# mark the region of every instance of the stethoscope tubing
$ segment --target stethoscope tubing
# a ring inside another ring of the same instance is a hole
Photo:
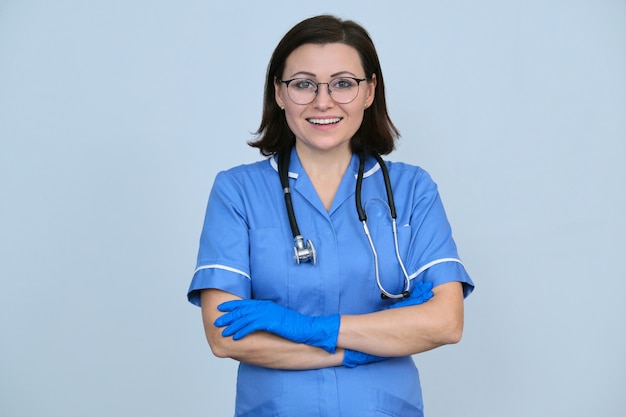
[[[380,278],[378,256],[375,246],[367,225],[367,216],[362,204],[362,198],[361,194],[364,175],[365,161],[365,153],[359,154],[359,168],[357,178],[355,197],[356,207],[359,218],[362,224],[370,246],[374,259],[376,281],[380,291],[382,298],[407,298],[410,294],[410,279],[400,254],[399,248],[397,226],[397,215],[390,178],[386,164],[382,159],[379,154],[375,153],[373,155],[381,169],[383,177],[392,223],[392,230],[394,238],[394,247],[396,256],[404,276],[404,290],[399,294],[395,294],[387,291],[382,284]]]
[[[305,262],[317,263],[317,252],[311,240],[305,240],[301,234],[295,216],[288,177],[288,172],[290,160],[291,149],[289,148],[278,154],[278,168],[280,180],[283,191],[288,217],[294,240],[294,258],[298,264]]]
[[[400,254],[396,219],[397,217],[391,182],[387,167],[379,154],[375,153],[373,155],[381,169],[384,181],[391,218],[396,256],[404,276],[404,288],[401,293],[395,294],[387,291],[383,286],[380,279],[378,256],[374,243],[367,224],[367,215],[362,205],[362,185],[364,176],[365,154],[360,152],[359,159],[359,167],[355,192],[356,208],[359,219],[362,224],[373,255],[376,282],[383,298],[407,298],[410,294],[410,279]],[[317,260],[316,250],[311,240],[305,240],[301,234],[296,219],[289,184],[288,173],[291,151],[290,147],[278,153],[278,172],[284,196],[287,213],[294,240],[294,256],[297,263],[308,262],[316,264]]]

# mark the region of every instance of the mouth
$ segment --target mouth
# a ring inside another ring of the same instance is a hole
[[[338,117],[336,118],[311,118],[307,119],[308,122],[315,125],[331,125],[339,123],[342,119],[343,118]]]

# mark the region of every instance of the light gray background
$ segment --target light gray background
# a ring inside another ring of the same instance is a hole
[[[261,157],[245,144],[259,123],[265,66],[276,43],[293,24],[314,14],[329,12],[361,22],[370,31],[379,51],[387,84],[390,114],[403,135],[397,151],[389,157],[424,166],[439,184],[462,256],[478,287],[466,303],[466,328],[463,342],[415,357],[422,374],[427,416],[624,416],[625,327],[626,148],[626,2],[622,0],[446,1],[345,1],[341,2],[245,1],[0,0],[0,416],[229,416],[234,404],[235,361],[214,359],[204,339],[199,310],[186,302],[206,200],[217,171]]]

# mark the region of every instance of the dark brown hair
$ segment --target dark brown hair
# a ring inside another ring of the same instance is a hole
[[[259,148],[262,154],[268,156],[292,146],[295,142],[295,137],[288,126],[283,112],[275,101],[275,88],[274,81],[281,78],[288,56],[296,49],[305,44],[318,44],[343,43],[356,49],[360,57],[362,65],[369,82],[372,74],[376,75],[376,84],[374,100],[371,106],[365,110],[364,117],[361,125],[351,140],[352,152],[376,152],[383,155],[392,152],[395,146],[395,140],[400,134],[389,118],[386,105],[383,75],[375,47],[367,31],[361,25],[349,20],[344,21],[331,15],[321,15],[304,20],[296,25],[284,36],[275,49],[268,66],[266,77],[262,120],[259,127],[256,140],[249,142],[250,146]]]

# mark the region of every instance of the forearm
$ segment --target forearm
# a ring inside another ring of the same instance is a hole
[[[217,336],[223,340],[216,339],[209,342],[214,354],[219,357],[228,357],[242,362],[270,368],[296,370],[315,369],[342,365],[343,351],[339,348],[335,354],[331,354],[320,348],[292,342],[270,333],[262,332],[255,332],[240,340],[235,341],[230,337]]]
[[[461,284],[454,282],[439,286],[433,289],[434,297],[425,304],[382,311],[369,314],[354,316],[342,315],[337,347],[355,350],[381,356],[403,356],[423,352],[443,345],[459,342],[463,327],[463,298]]]
[[[314,369],[341,365],[343,358],[343,350],[339,349],[335,354],[331,354],[320,348],[310,346],[305,344],[295,343],[270,333],[264,332],[255,332],[239,340],[235,340],[231,337],[223,337],[221,333],[223,329],[215,327],[214,322],[222,313],[217,310],[217,305],[229,300],[236,299],[233,295],[222,291],[210,289],[203,291],[201,297],[203,321],[207,340],[213,353],[219,357],[226,357],[247,363],[270,368],[298,370],[299,369]]]
[[[361,315],[327,316],[316,318],[303,315],[265,300],[240,300],[232,294],[217,290],[205,290],[202,294],[202,306],[203,318],[208,341],[215,355],[221,357],[227,357],[262,366],[286,369],[308,369],[340,365],[343,359],[343,354],[333,355],[326,352],[334,352],[336,347],[383,357],[409,355],[429,350],[445,344],[455,343],[460,339],[463,326],[463,298],[462,285],[457,282],[451,282],[421,293],[416,288],[411,297],[396,304],[384,311]]]

